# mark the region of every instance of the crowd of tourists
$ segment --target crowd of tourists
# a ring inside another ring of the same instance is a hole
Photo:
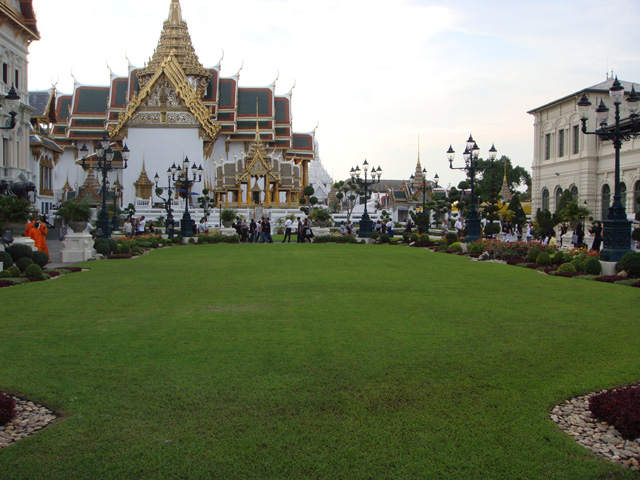
[[[242,219],[237,216],[232,226],[240,238],[240,241],[244,243],[273,243],[271,222],[269,218],[263,217],[257,221],[253,218],[247,223],[246,219]],[[301,217],[297,217],[297,221],[295,234],[297,243],[311,243],[314,235],[310,222],[308,218],[301,219]],[[290,243],[294,232],[294,221],[290,218],[286,218],[284,226],[284,237],[282,243]]]

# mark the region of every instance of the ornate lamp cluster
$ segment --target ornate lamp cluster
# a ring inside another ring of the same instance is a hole
[[[603,261],[617,262],[626,253],[631,250],[631,223],[627,218],[625,207],[621,202],[620,173],[620,153],[623,141],[628,141],[640,135],[638,121],[639,117],[640,97],[633,86],[630,94],[626,101],[630,117],[624,121],[629,124],[629,128],[621,129],[620,107],[624,98],[625,90],[616,77],[609,91],[615,110],[614,125],[609,127],[609,109],[602,98],[595,111],[598,128],[594,131],[588,131],[587,123],[592,104],[584,92],[577,104],[577,108],[582,124],[582,132],[587,135],[596,135],[603,141],[612,141],[615,154],[615,181],[614,200],[608,211],[607,219],[603,221],[603,249],[600,256]]]
[[[110,238],[111,232],[111,227],[108,215],[106,203],[106,199],[108,183],[107,176],[110,171],[119,170],[123,170],[127,168],[130,151],[125,143],[121,153],[124,163],[120,166],[112,164],[115,154],[110,145],[111,143],[106,134],[103,139],[98,142],[95,153],[97,160],[97,164],[87,164],[87,160],[89,151],[85,143],[79,150],[83,170],[89,169],[96,170],[102,173],[102,206],[96,224],[100,235],[105,238]]]
[[[370,171],[371,179],[366,179],[369,172],[369,164],[365,158],[362,171],[358,165],[350,170],[350,175],[353,181],[358,185],[364,187],[364,200],[365,198],[364,212],[361,218],[359,227],[359,237],[364,238],[370,238],[373,224],[367,211],[367,194],[368,186],[376,184],[380,182],[382,173],[380,166],[376,169],[373,166]],[[360,178],[363,171],[364,173],[364,178]]]
[[[176,166],[175,162],[166,174],[171,174],[169,179],[183,188],[177,192],[184,192],[185,196],[185,211],[182,218],[181,225],[181,233],[182,237],[194,237],[193,225],[189,210],[190,189],[192,185],[202,181],[202,177],[204,170],[201,165],[199,168],[195,163],[192,168],[191,163],[186,156],[181,166]],[[191,176],[189,172],[191,168]]]
[[[8,126],[0,127],[0,130],[10,130],[16,127],[16,118],[17,114],[18,104],[21,98],[17,93],[13,85],[8,94],[4,98],[10,111],[9,112],[10,118]],[[2,107],[0,104],[0,110]]]
[[[447,153],[447,157],[450,164],[450,169],[465,170],[470,181],[471,194],[470,201],[470,205],[466,222],[466,242],[471,243],[481,237],[480,219],[477,211],[475,199],[475,179],[477,170],[484,170],[493,168],[495,160],[497,156],[497,151],[494,144],[489,151],[489,157],[491,164],[482,168],[479,164],[479,155],[480,149],[471,134],[466,143],[465,150],[463,154],[465,165],[464,167],[453,167],[452,163],[455,157],[455,153],[451,145]]]
[[[157,172],[154,177],[154,181],[156,186],[156,194],[163,202],[164,207],[167,214],[167,218],[166,222],[167,228],[168,238],[173,238],[174,234],[174,222],[172,205],[172,201],[175,190],[175,182],[172,187],[172,181],[177,169],[175,162],[167,171],[167,175],[168,187],[160,187],[159,184],[160,178]],[[158,190],[166,190],[166,197],[163,197]]]

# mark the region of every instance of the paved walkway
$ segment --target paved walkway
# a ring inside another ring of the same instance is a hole
[[[61,267],[74,265],[74,263],[61,263],[61,253],[63,249],[63,242],[57,239],[51,239],[47,238],[47,246],[49,251],[50,263],[45,267],[48,269],[53,269]]]

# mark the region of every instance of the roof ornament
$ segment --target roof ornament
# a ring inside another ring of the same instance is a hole
[[[168,22],[173,25],[179,25],[183,22],[181,8],[179,0],[172,0],[169,15]]]
[[[275,89],[276,82],[279,80],[279,76],[280,74],[279,69],[277,69],[277,75],[274,81],[273,80],[274,91]]]
[[[51,80],[51,84],[54,90],[57,88],[57,84],[59,83],[59,76],[54,83],[53,78],[52,76]]]
[[[225,54],[224,49],[222,49],[222,55],[217,65],[218,69],[222,68],[221,67],[221,64],[224,58]]]
[[[235,76],[239,78],[240,73],[242,70],[244,66],[244,60],[243,58],[242,63],[240,67]]]
[[[258,96],[256,96],[256,139],[255,137],[256,142],[260,142],[261,141],[260,137],[259,126],[259,105]]]
[[[289,92],[289,95],[292,95],[292,93],[296,86],[297,82],[294,78],[294,83]]]
[[[74,86],[78,83],[76,78],[75,77],[73,73],[73,68],[72,66],[70,73],[71,76],[74,81]]]
[[[110,74],[111,79],[114,75],[114,72],[113,71],[110,67],[108,63],[108,59],[106,62],[106,66],[110,73]]]

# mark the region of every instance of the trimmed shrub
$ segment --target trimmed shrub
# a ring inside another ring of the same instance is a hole
[[[579,258],[574,258],[570,263],[574,266],[577,272],[584,272],[585,270],[585,261]]]
[[[445,241],[447,244],[451,244],[458,241],[459,240],[458,235],[454,232],[448,232],[445,237]]]
[[[442,252],[446,252],[448,249],[448,245],[447,247],[446,243],[439,244],[438,251]]]
[[[10,267],[13,263],[13,259],[10,254],[4,251],[0,251],[0,263],[2,263],[2,269],[5,270]]]
[[[114,239],[108,239],[108,243],[110,251],[110,253],[119,253],[119,247],[117,241]]]
[[[389,244],[390,242],[390,238],[388,234],[384,233],[382,234],[380,234],[379,241],[383,244]]]
[[[7,270],[2,270],[4,271],[0,271],[0,279],[12,278],[13,277],[9,271]]]
[[[14,262],[17,262],[21,258],[31,258],[33,254],[32,250],[29,246],[21,244],[15,244],[10,247],[7,251],[11,256]]]
[[[19,267],[16,265],[11,265],[7,270],[12,276],[14,278],[18,277],[21,275],[21,271]]]
[[[25,270],[24,271],[24,276],[28,278],[43,278],[43,273],[42,269],[38,264],[32,263],[31,265],[27,266]]]
[[[469,245],[468,249],[470,254],[482,254],[484,251],[484,246],[482,242],[475,242],[470,245]]]
[[[110,251],[109,244],[106,242],[96,242],[94,246],[94,247],[98,254],[105,256],[105,257],[109,255]]]
[[[22,273],[24,273],[24,272],[28,266],[34,263],[32,259],[28,257],[22,257],[16,262],[16,266],[19,268]]]
[[[141,253],[140,247],[137,246],[133,246],[131,250],[131,253],[135,255],[137,255]]]
[[[553,263],[557,265],[561,265],[570,261],[571,260],[570,255],[563,252],[558,251],[553,258]]]
[[[430,242],[430,238],[428,234],[422,234],[421,236],[420,234],[419,241],[422,242]]]
[[[0,392],[0,425],[5,425],[14,418],[15,414],[15,400],[11,397],[5,394]]]
[[[561,265],[560,265],[557,271],[557,272],[562,274],[569,273],[576,273],[576,269],[573,263],[565,263]]]
[[[589,401],[589,409],[598,419],[616,427],[621,436],[628,440],[633,440],[640,437],[640,387],[636,386],[632,386],[619,389],[605,391],[590,398]]]
[[[380,234],[376,231],[372,231],[371,234],[370,238],[375,241],[376,240],[379,238]]]
[[[131,253],[131,249],[129,245],[127,244],[122,244],[119,248],[119,252],[122,254],[129,254]]]
[[[461,242],[454,242],[449,246],[449,250],[453,251],[454,252],[462,252],[462,246]]]
[[[548,253],[542,252],[536,257],[535,262],[541,265],[545,265],[548,266],[552,264],[551,258],[549,254]]]
[[[530,262],[536,262],[536,260],[541,251],[538,247],[533,247],[527,254],[526,259]]]
[[[38,251],[34,251],[33,254],[32,258],[35,264],[39,265],[43,269],[49,261],[49,256],[46,252]]]
[[[616,265],[616,271],[619,272],[625,270],[631,277],[640,277],[640,252],[629,252],[624,255]]]
[[[410,241],[413,242],[419,241],[420,237],[418,234],[418,233],[413,232],[410,237]]]
[[[596,276],[601,274],[602,268],[601,264],[599,260],[595,258],[589,258],[585,263],[585,272],[591,275],[596,275]]]

